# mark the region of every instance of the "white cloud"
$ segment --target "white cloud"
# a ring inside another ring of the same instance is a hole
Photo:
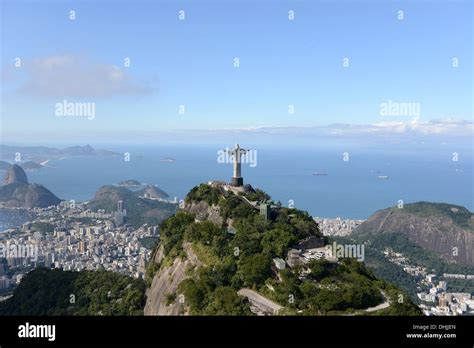
[[[373,124],[334,124],[325,126],[303,127],[251,127],[239,129],[219,129],[194,131],[188,130],[191,132],[210,133],[221,132],[233,133],[266,134],[311,135],[338,136],[397,135],[436,135],[459,136],[474,136],[474,125],[473,121],[448,119],[434,120],[427,122],[422,122],[418,119],[403,122],[403,121],[384,122]]]
[[[384,122],[373,125],[375,131],[386,133],[409,134],[407,133],[429,135],[472,135],[474,130],[474,126],[473,122],[464,120],[445,119],[441,120],[434,120],[427,122],[420,122],[418,119],[410,122]]]
[[[71,55],[60,55],[35,59],[31,61],[24,62],[23,66],[26,74],[26,81],[19,87],[19,92],[31,95],[45,97],[106,97],[118,95],[141,95],[150,94],[153,90],[148,86],[137,82],[127,73],[122,69],[114,65],[98,63],[87,58]]]

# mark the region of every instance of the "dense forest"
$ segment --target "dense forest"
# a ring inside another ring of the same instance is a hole
[[[117,273],[106,271],[85,271],[75,272],[56,269],[37,268],[26,275],[15,290],[12,297],[0,303],[0,315],[142,315],[145,302],[145,283],[141,280],[134,279]]]

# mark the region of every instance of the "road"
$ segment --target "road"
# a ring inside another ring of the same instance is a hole
[[[384,292],[382,290],[381,292],[384,299],[384,301],[383,303],[378,305],[374,307],[371,307],[364,310],[367,312],[371,312],[387,308],[390,306],[390,302],[388,298]]]
[[[264,313],[275,314],[283,307],[280,305],[272,301],[253,290],[247,288],[243,288],[238,291],[239,295],[247,297],[251,304],[259,309]]]

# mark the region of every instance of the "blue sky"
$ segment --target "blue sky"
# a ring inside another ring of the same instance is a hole
[[[11,142],[24,134],[39,140],[63,139],[73,137],[91,141],[107,133],[109,138],[138,137],[143,133],[183,130],[238,129],[265,127],[324,127],[335,123],[361,125],[413,123],[413,117],[386,117],[380,115],[380,104],[388,100],[420,103],[421,113],[416,125],[435,122],[442,128],[444,119],[472,121],[472,32],[473,4],[469,1],[323,1],[170,1],[21,1],[3,0],[1,7],[1,56],[2,138]],[[96,103],[95,119],[75,117],[59,118],[55,115],[55,104],[64,101]],[[21,57],[22,67],[14,68],[15,57]],[[295,10],[295,20],[288,20],[288,10]],[[76,20],[69,20],[69,10],[76,11]],[[185,21],[179,21],[179,10],[185,10]],[[130,67],[123,67],[125,57],[130,57]],[[459,67],[451,66],[454,56],[459,60]],[[185,105],[185,114],[178,114],[179,105]],[[349,58],[349,67],[343,67],[343,57]],[[233,66],[235,56],[240,59],[240,67]],[[398,10],[403,10],[404,20],[398,20]],[[288,105],[294,105],[294,114],[288,114]]]

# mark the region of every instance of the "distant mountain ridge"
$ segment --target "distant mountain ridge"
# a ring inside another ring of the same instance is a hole
[[[86,146],[74,146],[68,147],[60,151],[64,155],[77,156],[90,155],[95,155],[97,154],[95,150],[89,145],[84,145]]]
[[[117,201],[122,201],[127,213],[126,221],[136,227],[138,227],[145,223],[154,224],[158,225],[159,223],[175,213],[177,208],[177,204],[175,204],[140,198],[140,191],[134,192],[124,187],[110,185],[106,185],[99,188],[96,192],[92,200],[88,202],[87,207],[92,210],[103,209],[107,211],[117,211]]]
[[[31,161],[25,161],[27,162],[19,163],[19,165],[26,171],[35,171],[44,167],[44,166],[35,162]]]
[[[0,186],[0,202],[2,202],[9,207],[21,207],[25,208],[46,207],[59,204],[61,200],[45,187],[39,184],[32,184],[28,183],[27,175],[23,169],[19,165],[15,164],[8,169],[3,182],[3,186]]]
[[[15,163],[22,167],[25,171],[35,171],[40,169],[44,167],[44,166],[35,162],[31,161],[27,161],[25,162],[21,162]],[[0,170],[7,170],[13,165],[8,162],[4,161],[0,161]]]
[[[156,186],[152,185],[146,185],[144,188],[136,192],[137,195],[148,198],[157,199],[165,199],[169,197],[167,193]]]
[[[82,156],[108,156],[117,157],[121,155],[112,151],[100,149],[94,149],[91,145],[79,146],[72,146],[61,149],[51,147],[39,146],[11,146],[2,144],[0,147],[0,158],[6,160],[13,160],[19,152],[21,156],[22,160],[33,160],[39,162],[47,160],[65,158],[63,157]]]
[[[370,239],[382,234],[393,233],[399,233],[405,235],[411,241],[423,248],[436,253],[442,258],[447,261],[463,265],[474,266],[474,214],[464,207],[450,204],[441,203],[420,202],[404,205],[402,209],[395,207],[384,209],[376,212],[353,231],[352,237],[360,239]]]

